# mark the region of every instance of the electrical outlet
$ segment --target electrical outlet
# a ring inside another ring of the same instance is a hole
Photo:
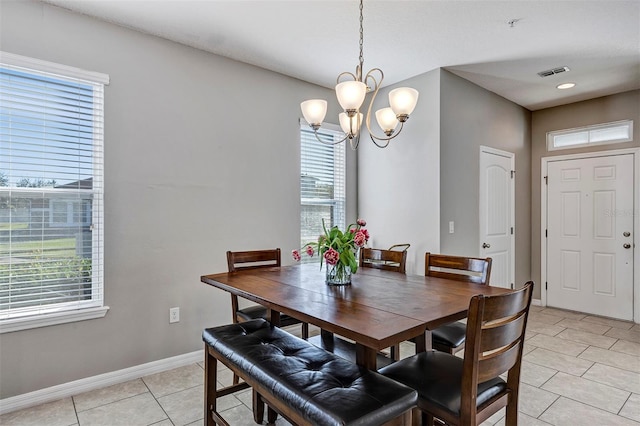
[[[175,323],[180,321],[180,312],[179,307],[172,307],[174,308],[170,308],[169,315],[169,323]]]

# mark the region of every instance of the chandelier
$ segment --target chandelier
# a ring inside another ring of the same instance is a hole
[[[349,140],[352,149],[357,149],[360,139],[363,115],[360,110],[368,93],[372,93],[367,110],[365,121],[366,128],[373,143],[380,148],[386,148],[391,140],[400,134],[405,123],[416,106],[418,95],[418,91],[412,88],[406,87],[397,88],[389,92],[389,101],[390,107],[383,108],[375,112],[376,120],[385,136],[376,136],[370,126],[371,111],[385,74],[378,68],[371,69],[363,78],[363,0],[360,1],[359,63],[354,74],[350,72],[343,72],[338,75],[335,90],[338,101],[344,111],[338,115],[340,126],[345,135],[341,140],[330,142],[323,140],[317,135],[326,115],[327,109],[327,101],[320,99],[307,100],[301,103],[301,109],[304,117],[320,142],[333,145]],[[399,123],[401,127],[395,132]]]

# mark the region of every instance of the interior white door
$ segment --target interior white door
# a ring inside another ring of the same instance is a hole
[[[514,233],[515,209],[514,192],[515,186],[514,173],[515,154],[488,148],[482,146],[480,154],[480,209],[479,213],[480,221],[480,257],[492,257],[492,266],[490,280],[490,285],[507,288],[514,288],[515,272],[514,246],[515,242]]]
[[[633,320],[633,249],[634,163],[633,154],[626,154],[548,162],[547,177],[547,305],[626,320]]]

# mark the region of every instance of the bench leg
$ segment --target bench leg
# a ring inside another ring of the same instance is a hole
[[[205,426],[215,426],[215,422],[212,415],[212,412],[217,412],[216,406],[217,394],[217,360],[209,353],[207,345],[205,343],[205,392],[204,411]]]
[[[262,424],[264,417],[264,403],[260,395],[255,389],[252,389],[252,402],[254,421],[258,424]]]
[[[268,424],[275,424],[278,414],[277,412],[267,405],[267,416]]]

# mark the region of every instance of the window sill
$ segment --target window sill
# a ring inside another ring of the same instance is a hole
[[[66,323],[86,320],[104,317],[110,308],[107,306],[93,308],[83,309],[73,311],[61,312],[40,315],[24,318],[18,318],[0,321],[0,334],[14,332],[28,329],[37,328]]]

